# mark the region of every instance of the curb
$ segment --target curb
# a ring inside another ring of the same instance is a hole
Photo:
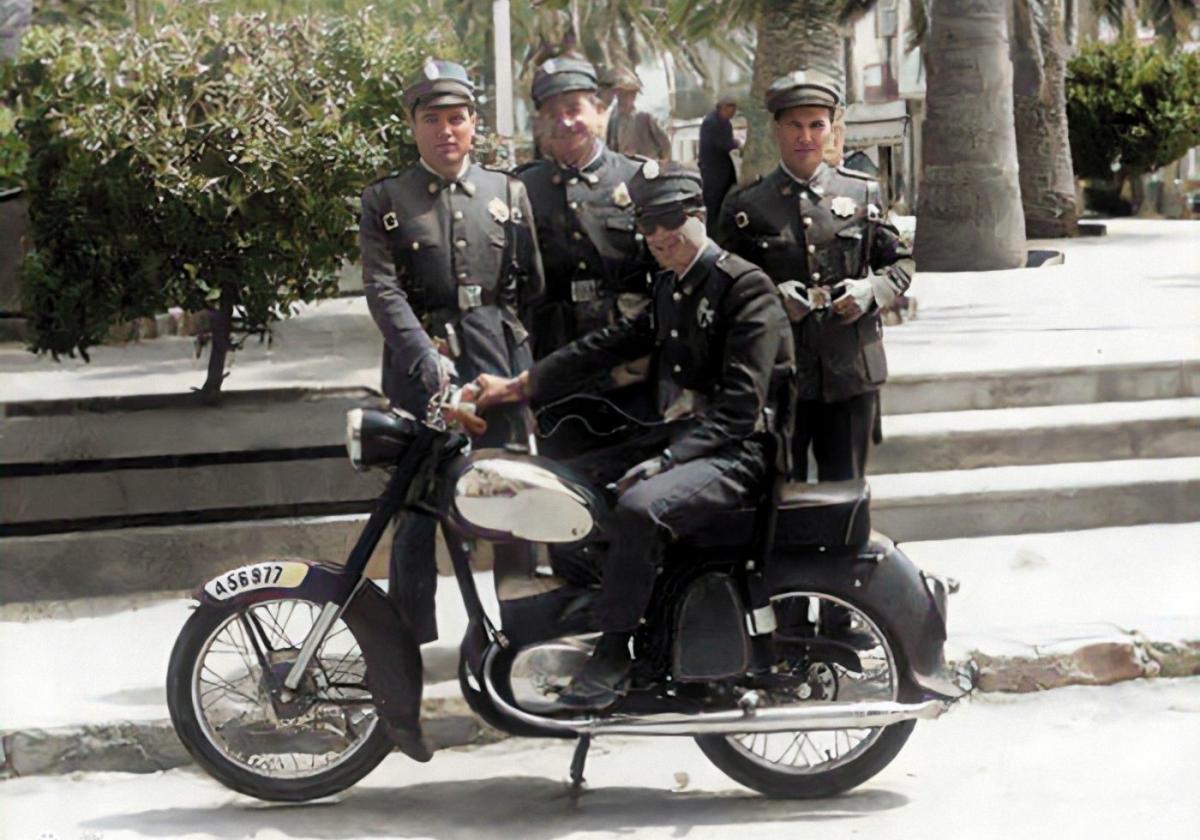
[[[959,670],[973,675],[974,690],[983,692],[1028,693],[1075,685],[1102,686],[1134,679],[1200,676],[1200,640],[1166,642],[1149,640],[1142,633],[1115,631],[1109,634],[1036,645],[980,639],[981,647],[966,646],[966,654],[950,664]],[[176,737],[169,719],[12,731],[0,736],[0,778],[92,772],[151,773],[188,765],[193,761]],[[461,697],[427,699],[423,704],[423,730],[438,749],[477,746],[510,737],[479,722]]]

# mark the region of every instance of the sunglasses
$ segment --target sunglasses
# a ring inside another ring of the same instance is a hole
[[[639,217],[635,218],[635,225],[638,231],[644,235],[651,235],[660,229],[668,231],[678,230],[692,214],[682,209],[674,209],[668,211],[657,213],[651,216]]]

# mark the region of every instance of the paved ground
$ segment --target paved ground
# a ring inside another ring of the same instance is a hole
[[[554,838],[792,838],[907,838],[969,840],[1040,838],[1095,840],[1135,837],[1174,840],[1195,838],[1200,816],[1194,781],[1200,777],[1200,679],[1129,683],[1102,689],[1070,688],[1033,695],[979,697],[939,720],[921,724],[897,759],[876,778],[848,796],[811,802],[766,801],[740,788],[711,767],[692,743],[684,739],[601,741],[594,750],[587,774],[589,788],[577,804],[568,799],[565,783],[570,745],[516,739],[478,749],[442,752],[425,766],[395,755],[337,803],[305,807],[269,807],[229,792],[192,770],[179,770],[148,776],[101,774],[11,780],[0,783],[0,836],[14,840],[123,840],[127,838],[338,838]]]
[[[1108,221],[1108,237],[1030,243],[1030,247],[1051,247],[1066,252],[1066,264],[1042,269],[979,273],[919,273],[912,289],[920,304],[919,319],[888,330],[888,352],[893,375],[1200,359],[1200,223],[1120,219]],[[272,345],[253,343],[234,357],[227,389],[293,385],[377,385],[381,341],[361,297],[328,301],[277,327]],[[7,401],[119,394],[186,391],[203,383],[205,359],[195,359],[190,339],[168,338],[93,350],[93,363],[33,357],[18,344],[0,344],[0,399]]]

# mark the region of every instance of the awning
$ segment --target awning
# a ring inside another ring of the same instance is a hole
[[[906,102],[902,99],[890,102],[874,104],[856,103],[849,105],[846,110],[845,121],[845,148],[856,149],[882,145],[900,145],[904,142],[909,121]]]

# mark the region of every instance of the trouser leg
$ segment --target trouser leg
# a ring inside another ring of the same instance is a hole
[[[824,421],[825,403],[812,400],[798,400],[795,407],[795,416],[792,439],[793,469],[793,481],[806,482],[809,477],[809,449],[818,426]]]
[[[822,407],[814,412],[817,421],[814,425],[812,440],[813,453],[817,463],[817,476],[819,481],[842,481],[864,477],[875,420],[877,393],[871,392],[838,402],[817,404]]]
[[[389,596],[396,607],[409,621],[418,645],[437,640],[436,605],[437,572],[435,555],[437,521],[430,517],[407,512],[399,515],[395,523],[389,570]]]

